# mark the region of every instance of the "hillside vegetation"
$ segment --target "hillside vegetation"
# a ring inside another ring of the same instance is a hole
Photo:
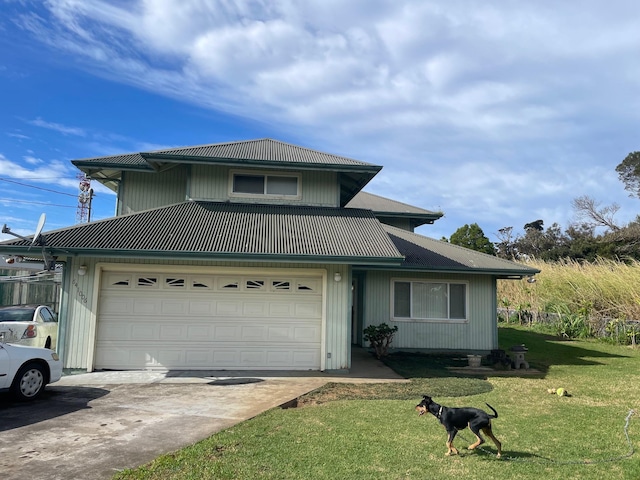
[[[625,263],[600,259],[592,263],[581,263],[569,260],[555,262],[529,261],[527,265],[540,269],[541,273],[536,276],[536,282],[505,280],[498,281],[498,306],[501,310],[501,320],[510,322],[517,321],[521,323],[547,323],[556,328],[561,335],[568,337],[578,337],[599,336],[613,338],[618,342],[635,343],[640,317],[640,262],[632,261]]]

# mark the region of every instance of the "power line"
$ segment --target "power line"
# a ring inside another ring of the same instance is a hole
[[[76,208],[75,204],[74,206],[67,205],[53,204],[45,202],[41,202],[21,200],[12,199],[4,198],[0,198],[0,203],[20,203],[31,204],[44,205],[54,207],[72,208]]]
[[[4,181],[6,182],[15,184],[32,188],[57,194],[70,196],[73,197],[77,197],[77,195],[75,194],[70,194],[65,192],[61,192],[36,186],[27,184],[4,178],[0,178],[0,181]]]

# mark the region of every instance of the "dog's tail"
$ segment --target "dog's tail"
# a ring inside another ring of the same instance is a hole
[[[492,418],[498,418],[498,413],[492,406],[487,403],[485,404],[493,411],[494,415],[489,415],[491,419]]]

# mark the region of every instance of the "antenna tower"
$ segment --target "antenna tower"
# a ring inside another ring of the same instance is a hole
[[[93,195],[93,189],[91,189],[91,180],[84,174],[78,174],[76,178],[79,180],[79,187],[78,202],[76,214],[76,223],[86,223],[90,221],[91,207],[91,203]]]

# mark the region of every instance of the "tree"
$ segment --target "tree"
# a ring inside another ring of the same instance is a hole
[[[497,254],[500,258],[503,258],[511,260],[515,259],[517,255],[515,248],[513,239],[512,235],[513,231],[513,226],[507,226],[509,227],[504,227],[498,230],[498,234],[496,234],[499,240],[496,246]]]
[[[640,198],[640,152],[631,152],[616,168],[619,178],[625,185],[625,190],[630,192],[629,196]]]
[[[616,203],[600,208],[600,202],[596,202],[592,197],[585,195],[572,200],[572,206],[577,217],[586,221],[587,225],[591,225],[595,227],[602,226],[614,231],[620,230],[620,227],[614,222],[614,217],[620,207]]]
[[[475,223],[470,225],[466,224],[451,235],[450,239],[450,243],[491,255],[495,255],[495,247],[484,234],[484,233],[477,223]]]
[[[544,230],[543,225],[544,225],[544,221],[540,219],[539,219],[524,225],[524,230],[528,232],[530,230],[535,230],[541,232]]]

